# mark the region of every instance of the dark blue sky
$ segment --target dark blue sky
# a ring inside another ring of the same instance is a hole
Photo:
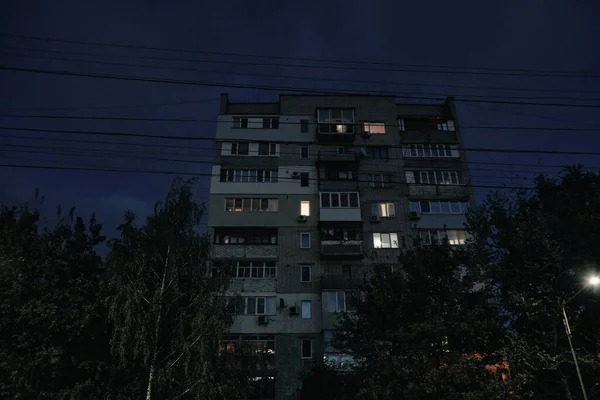
[[[600,56],[598,52],[600,5],[597,0],[445,1],[321,1],[317,2],[257,1],[102,1],[93,6],[88,2],[67,0],[59,2],[35,1],[2,2],[0,6],[0,33],[89,42],[289,57],[501,69],[554,70],[600,74]],[[182,59],[238,61],[282,64],[290,61],[71,44],[0,36],[0,67],[42,69],[242,84],[364,91],[381,91],[401,94],[422,93],[426,97],[455,96],[459,100],[475,94],[486,100],[515,97],[509,101],[600,104],[586,99],[600,99],[600,77],[531,77],[484,74],[445,74],[362,70],[366,65],[350,70],[247,65],[232,63],[196,63],[172,60]],[[214,120],[218,111],[218,93],[229,92],[232,100],[276,101],[277,92],[52,75],[0,70],[0,114],[156,118],[188,118]],[[213,143],[78,135],[0,129],[0,164],[143,169],[209,173]],[[75,205],[81,214],[96,211],[110,234],[127,207],[145,215],[165,193],[174,176],[126,173],[0,168],[0,201],[10,203],[29,200],[37,186],[46,197],[48,207]],[[598,108],[553,107],[458,102],[466,148],[526,148],[569,151],[600,151],[598,132],[575,132],[469,129],[473,126],[600,128]],[[0,116],[0,127],[104,131],[211,138],[215,130],[214,123],[169,123],[163,122],[12,118]],[[591,167],[600,167],[600,157],[489,153],[469,154],[475,184],[525,183],[523,171],[557,172],[556,168],[489,165],[484,162],[560,165],[579,161]],[[154,144],[187,147],[187,149],[72,143],[68,139]],[[175,70],[57,60],[62,57],[122,64],[143,64]],[[198,188],[199,200],[207,199],[208,178],[202,178]],[[162,162],[155,158],[201,160],[205,163]],[[251,74],[301,76],[309,79],[258,77]],[[163,58],[167,60],[134,59],[128,56]],[[360,83],[356,80],[387,82],[383,84]],[[95,57],[72,53],[96,53]],[[477,188],[479,199],[486,192]],[[79,156],[64,155],[77,151]],[[347,82],[321,80],[331,78]]]

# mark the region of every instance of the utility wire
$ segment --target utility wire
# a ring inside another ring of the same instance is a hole
[[[40,137],[16,136],[5,135],[0,138],[5,138],[21,140],[37,140],[57,142],[109,145],[147,147],[152,148],[158,148],[162,149],[167,148],[186,150],[194,150],[215,152],[215,147],[194,147],[184,146],[142,143],[132,143],[109,141],[102,141],[84,140],[57,138]],[[468,164],[495,165],[525,167],[548,168],[564,168],[565,164],[561,165],[553,164],[538,164],[516,163],[489,162],[477,161],[470,161],[469,159]],[[182,156],[182,154],[171,154],[162,152],[160,153],[147,153],[158,155],[171,155],[177,157]],[[374,161],[381,162],[388,160],[402,160],[407,158],[390,157],[384,160]],[[593,167],[584,167],[584,169],[591,170],[595,170],[600,169],[600,165]],[[286,152],[280,151],[280,154],[299,155],[294,152]],[[127,154],[131,154],[130,150],[122,150]],[[523,171],[521,172],[535,173],[539,171]],[[48,146],[35,146],[42,148],[48,148]],[[509,172],[520,172],[511,170],[503,170]],[[63,148],[67,150],[72,148]],[[110,149],[111,152],[116,150]]]
[[[209,141],[213,142],[218,141],[218,139],[206,137],[197,137],[174,136],[156,135],[132,133],[114,132],[103,132],[80,130],[65,130],[34,128],[24,128],[18,127],[0,126],[0,130],[15,131],[26,131],[73,134],[130,137],[138,137],[169,140],[200,141]],[[457,149],[461,151],[482,152],[506,153],[543,154],[585,155],[600,155],[600,152],[586,152],[528,149],[503,149],[481,148],[470,148],[460,147]],[[273,143],[273,141],[228,139],[222,141],[244,143]],[[407,145],[388,145],[382,144],[381,146],[389,148],[406,148]],[[306,145],[311,144],[306,142],[279,142],[283,144],[302,144]],[[349,145],[348,148],[359,148],[370,147],[364,145]]]
[[[520,91],[529,92],[533,91],[540,92],[598,94],[600,91],[578,90],[543,88],[512,88],[488,86],[476,86],[462,85],[383,81],[348,79],[342,79],[335,77],[324,77],[264,74],[222,70],[210,70],[194,68],[140,64],[109,62],[111,61],[86,60],[64,57],[55,57],[23,54],[0,51],[0,54],[16,57],[39,59],[45,59],[124,67],[137,67],[168,71],[172,70],[228,75],[250,76],[280,79],[291,79],[315,81],[337,82],[402,86],[459,88],[464,89],[487,90]],[[101,56],[105,57],[141,59],[146,60],[175,62],[173,61],[200,63],[204,64],[211,61],[188,59],[159,57],[139,56],[129,54],[123,55],[100,53],[93,53],[66,51],[57,51],[42,49],[34,49],[0,46],[0,50],[4,49],[21,51],[40,52],[56,54],[71,54],[96,57]],[[553,97],[518,97],[490,96],[471,94],[466,94],[461,96],[508,98],[537,100],[542,99],[555,99],[585,101],[598,101],[598,99]],[[438,93],[431,93],[415,92],[403,94],[420,94],[445,95]],[[233,61],[221,61],[218,63],[229,63],[236,66],[240,64]]]
[[[209,99],[184,101],[170,102],[132,105],[131,104],[125,105],[108,105],[100,106],[78,107],[70,107],[48,108],[6,108],[0,109],[0,112],[19,111],[76,111],[81,110],[104,109],[114,109],[137,108],[141,108],[165,106],[188,104],[197,104],[207,102],[215,102],[215,97]]]
[[[34,115],[12,114],[0,114],[0,118],[35,119],[57,119],[80,120],[97,120],[120,121],[136,121],[159,122],[179,122],[196,123],[219,124],[225,124],[232,125],[232,121],[222,121],[207,119],[183,118],[157,118],[135,117],[108,117],[86,116]],[[459,125],[459,130],[470,129],[483,129],[506,130],[529,130],[552,131],[567,131],[590,132],[600,132],[600,128],[553,127],[537,127],[515,126],[467,126]],[[279,125],[290,125],[300,126],[303,124],[299,121],[283,121],[279,120]],[[384,126],[387,128],[398,130],[398,124],[384,124],[379,126]],[[309,123],[308,126],[316,127],[319,123]],[[355,122],[356,125],[363,125],[359,122]]]
[[[220,52],[201,50],[193,50],[135,45],[128,45],[112,43],[92,42],[59,39],[3,33],[0,36],[48,42],[55,42],[129,49],[134,49],[190,53],[196,54],[256,58],[263,58],[294,61],[307,61],[325,63],[337,63],[361,65],[401,66],[405,67],[457,69],[459,71],[435,70],[428,71],[407,69],[390,69],[366,67],[347,67],[323,65],[316,66],[307,65],[311,68],[327,68],[353,70],[385,71],[400,72],[417,72],[463,74],[497,75],[510,76],[539,76],[562,77],[600,77],[600,74],[584,71],[532,70],[499,68],[446,66],[440,65],[410,64],[390,63],[374,61],[367,62],[363,61],[341,60],[311,58],[287,57]],[[256,65],[270,65],[288,67],[294,67],[300,65],[288,64],[264,64],[256,63]]]
[[[235,84],[231,84],[219,82],[182,80],[148,77],[78,72],[72,71],[30,68],[0,66],[0,70],[54,75],[63,76],[73,76],[89,78],[108,79],[126,81],[135,81],[153,83],[163,83],[198,86],[260,90],[269,91],[303,93],[323,95],[363,95],[381,96],[382,91],[346,91],[334,89],[325,89],[303,88],[283,87],[259,85]],[[464,102],[500,104],[516,104],[534,106],[570,107],[577,108],[600,108],[600,105],[576,103],[578,104],[564,103],[533,102],[502,100],[470,99],[465,99],[455,98],[456,101]],[[410,96],[398,95],[392,92],[383,92],[391,97],[411,99],[441,101],[445,99],[440,98],[420,96]]]

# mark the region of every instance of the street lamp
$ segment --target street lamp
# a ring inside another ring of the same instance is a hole
[[[588,400],[587,394],[584,385],[580,370],[578,364],[575,352],[572,344],[570,327],[568,321],[567,315],[565,309],[565,305],[575,298],[579,294],[585,289],[590,286],[595,286],[600,284],[600,277],[596,276],[591,276],[588,280],[584,286],[568,300],[562,303],[562,307],[563,321],[568,340],[576,369],[584,400]]]

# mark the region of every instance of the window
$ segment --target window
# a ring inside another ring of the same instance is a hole
[[[310,282],[311,280],[311,266],[309,265],[302,265],[300,266],[301,274],[301,282]]]
[[[246,296],[241,298],[239,313],[241,315],[274,315],[276,309],[275,305],[276,297],[254,297]]]
[[[404,120],[402,119],[398,119],[398,123],[399,131],[405,131],[405,127]]]
[[[300,146],[300,156],[302,159],[306,159],[309,158],[309,147],[307,146]]]
[[[277,144],[273,143],[259,143],[258,146],[258,155],[263,156],[276,156],[277,154]]]
[[[431,171],[406,171],[406,178],[408,183],[423,184],[452,185],[465,185],[465,177],[462,171],[456,171],[438,170],[434,171],[430,170]]]
[[[433,243],[440,243],[446,237],[450,245],[464,245],[466,241],[466,232],[463,230],[421,230],[420,233],[420,237],[422,244],[429,245]]]
[[[248,155],[249,149],[249,144],[245,142],[233,142],[235,143],[231,143],[231,155]]]
[[[310,319],[311,317],[311,301],[302,301],[301,304],[301,318],[304,319]]]
[[[350,228],[342,227],[338,228],[334,227],[331,228],[327,227],[321,227],[321,236],[322,240],[348,241],[358,241],[362,240],[362,229],[358,228]]]
[[[276,263],[268,261],[238,261],[236,264],[236,269],[234,273],[234,278],[264,278],[262,279],[276,278]]]
[[[375,204],[371,204],[371,211],[373,216],[378,216],[384,218],[395,217],[395,207],[394,203],[373,203]]]
[[[300,233],[300,248],[307,249],[311,248],[311,237],[310,233]]]
[[[385,174],[371,174],[370,177],[370,186],[373,188],[389,188],[390,186],[390,176]]]
[[[225,198],[225,211],[230,212],[239,212],[243,211],[252,212],[278,212],[278,199],[268,198]]]
[[[312,359],[312,340],[310,339],[301,339],[301,358],[304,359]]]
[[[301,201],[300,204],[300,215],[303,216],[310,216],[310,201]]]
[[[279,127],[279,118],[270,117],[266,117],[264,118],[263,119],[263,124],[262,128],[265,129],[278,129]]]
[[[279,119],[274,117],[233,117],[233,126],[234,128],[267,129],[278,129],[279,125]]]
[[[444,158],[452,157],[456,158],[461,156],[458,150],[458,146],[454,145],[446,144],[411,144],[404,147],[403,150],[403,156],[406,157],[446,157]]]
[[[328,308],[328,312],[332,313],[337,312],[341,312],[346,310],[346,293],[343,291],[328,291],[327,294]]]
[[[385,134],[385,123],[381,122],[365,122],[364,125],[364,131],[365,133],[374,134]]]
[[[308,133],[309,125],[309,120],[305,119],[301,119],[300,122],[300,127],[301,133]]]
[[[351,279],[352,277],[352,269],[350,265],[342,265],[342,278],[345,279]]]
[[[437,130],[440,131],[455,131],[455,127],[454,122],[453,120],[448,120],[446,121],[438,121],[437,126]]]
[[[381,248],[399,248],[397,233],[373,233],[373,240],[374,248],[378,249]]]
[[[439,120],[435,118],[426,118],[420,117],[422,118],[416,117],[418,118],[404,118],[403,120],[404,130],[409,131],[420,131],[437,130],[437,123]]]
[[[301,182],[301,186],[304,187],[308,187],[309,185],[309,172],[301,172],[300,180]]]
[[[321,208],[359,208],[359,197],[358,192],[320,192],[321,202]]]
[[[354,109],[317,109],[318,123],[318,131],[321,133],[329,133],[338,134],[353,133],[354,131],[353,127],[354,121]]]
[[[465,212],[469,206],[469,203],[465,201],[460,201],[438,200],[433,201],[427,200],[422,200],[420,201],[410,201],[410,211],[414,211],[424,213],[441,213],[460,214]]]
[[[274,183],[278,182],[278,170],[242,170],[226,169],[222,169],[220,175],[220,182],[232,182],[253,183],[257,182]]]
[[[220,342],[220,349],[223,351],[234,351],[236,347],[242,345],[249,346],[255,349],[256,352],[268,357],[268,361],[273,362],[275,353],[275,335],[227,335]]]
[[[373,159],[379,159],[388,160],[389,156],[388,147],[382,146],[373,147],[375,146],[369,146],[371,147],[366,147],[365,150],[367,152],[367,156],[368,156]]]
[[[214,244],[225,245],[244,245],[248,244],[265,245],[276,245],[278,240],[277,229],[275,228],[270,228],[254,227],[252,228],[215,228],[214,239]]]

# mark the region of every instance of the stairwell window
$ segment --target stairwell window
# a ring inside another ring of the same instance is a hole
[[[301,318],[304,319],[310,319],[311,317],[311,302],[310,300],[306,300],[301,302]]]
[[[309,120],[307,119],[301,119],[300,122],[300,129],[301,133],[308,133],[309,127]]]
[[[301,172],[300,177],[301,187],[308,187],[309,185],[309,172]]]
[[[304,359],[312,359],[313,355],[312,354],[312,340],[310,339],[301,339],[301,358]]]
[[[381,122],[365,122],[364,125],[364,132],[373,135],[378,134],[382,135],[386,133],[385,130],[385,123]]]
[[[307,232],[304,232],[300,233],[300,248],[305,249],[310,249],[311,247],[311,234]]]
[[[306,264],[308,265],[300,265],[300,271],[301,275],[300,280],[301,282],[306,283],[311,281],[311,265]]]
[[[398,248],[399,246],[398,238],[397,233],[373,233],[373,244],[375,249],[390,248]]]
[[[301,201],[300,204],[300,215],[303,216],[310,216],[310,201]]]
[[[309,157],[309,147],[307,146],[300,146],[300,158],[303,159],[308,159]]]

